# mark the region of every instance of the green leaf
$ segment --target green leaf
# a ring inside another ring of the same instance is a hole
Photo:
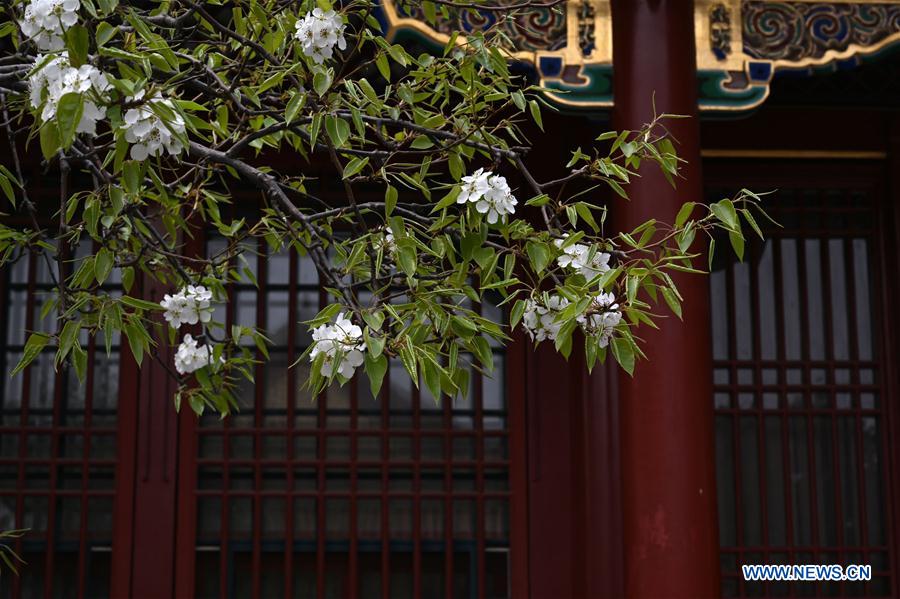
[[[567,359],[569,358],[572,348],[572,335],[577,325],[576,320],[570,320],[562,325],[554,341],[554,346],[557,351]]]
[[[607,289],[611,282],[615,280],[619,275],[621,271],[621,267],[616,267],[604,273],[598,278],[594,284],[601,289]]]
[[[388,185],[385,191],[385,217],[389,219],[396,205],[398,198],[398,193],[397,189],[390,185]]]
[[[676,237],[676,241],[678,245],[679,249],[682,253],[687,253],[694,241],[697,231],[692,222],[688,227],[682,230]]]
[[[729,239],[734,250],[736,254],[740,261],[743,261],[744,253],[745,242],[743,237],[741,233],[737,232],[729,231]]]
[[[673,290],[667,287],[662,287],[661,290],[663,296],[670,309],[676,314],[679,319],[682,319],[682,309],[680,301]]]
[[[431,212],[437,212],[451,206],[455,203],[460,191],[460,187],[455,185],[451,189],[434,207]]]
[[[101,46],[108,42],[118,32],[118,28],[114,27],[105,21],[101,21],[98,25],[95,37],[97,45]]]
[[[122,269],[122,286],[126,293],[130,291],[133,285],[134,281],[135,272],[133,267],[130,266]]]
[[[457,368],[453,373],[452,380],[461,397],[464,398],[468,397],[470,382],[470,370],[467,368]]]
[[[363,312],[363,319],[370,328],[374,331],[379,331],[384,321],[384,314],[381,312]]]
[[[103,247],[98,252],[95,259],[95,277],[98,283],[99,284],[103,284],[108,277],[112,269],[114,261],[114,256],[107,248]]]
[[[322,69],[316,72],[313,79],[313,87],[317,94],[321,97],[327,92],[331,85],[331,77],[327,70]]]
[[[521,90],[517,90],[510,94],[512,100],[514,104],[520,111],[524,111],[526,104],[526,100]]]
[[[72,352],[72,363],[74,366],[79,383],[83,384],[86,378],[87,364],[87,352],[82,349],[79,345],[74,345]]]
[[[473,257],[481,269],[486,271],[495,259],[496,252],[491,247],[482,247],[473,252]]]
[[[417,260],[415,247],[415,243],[412,239],[404,238],[396,241],[397,249],[397,258],[400,268],[407,276],[411,276],[415,274],[417,267]]]
[[[140,325],[136,325],[130,321],[124,326],[124,331],[128,341],[130,349],[137,364],[140,366],[142,362],[144,350],[144,332]]]
[[[373,397],[377,398],[382,386],[385,374],[388,368],[388,361],[385,355],[380,355],[374,356],[369,352],[365,352],[365,371],[368,377],[371,391]]]
[[[399,64],[404,67],[408,66],[407,54],[403,47],[398,44],[394,44],[387,49],[392,59]]]
[[[89,50],[89,34],[87,29],[79,23],[70,27],[64,34],[70,64],[74,67],[79,67],[86,63]]]
[[[90,196],[86,201],[83,216],[86,228],[92,237],[97,237],[97,228],[100,215],[100,203],[96,196]]]
[[[543,132],[542,118],[539,103],[535,100],[530,100],[529,105],[530,111],[532,118]]]
[[[16,199],[14,191],[9,179],[5,174],[0,174],[0,187],[14,208],[16,205]]]
[[[391,78],[390,66],[388,60],[387,55],[382,53],[376,59],[376,65],[379,71],[386,81],[390,82]]]
[[[383,337],[372,337],[367,331],[365,335],[366,339],[367,351],[368,349],[367,355],[370,355],[374,358],[380,356],[383,352],[387,340]]]
[[[306,100],[306,94],[301,92],[296,92],[288,103],[285,110],[285,123],[290,124],[295,118],[304,105]]]
[[[377,94],[371,84],[364,78],[360,78],[356,82],[359,86],[368,100],[374,103],[379,102],[379,98]]]
[[[129,296],[122,296],[120,299],[122,303],[131,307],[139,309],[155,311],[161,311],[163,308],[157,303]]]
[[[285,71],[280,71],[269,77],[258,86],[255,91],[256,94],[262,94],[266,91],[281,84],[285,76]]]
[[[437,14],[436,7],[434,3],[430,1],[425,0],[422,5],[423,11],[428,22],[432,24],[436,22]]]
[[[441,386],[441,372],[439,367],[431,360],[424,358],[420,360],[422,373],[426,386],[433,396],[436,402],[440,399]]]
[[[677,229],[678,228],[682,227],[688,219],[692,213],[695,207],[695,202],[686,202],[680,209],[676,217],[674,225]]]
[[[10,376],[14,376],[20,372],[30,364],[40,353],[50,340],[50,336],[42,333],[32,333],[29,337],[25,345],[23,355],[19,362],[11,372]]]
[[[757,235],[762,239],[764,238],[763,234],[756,221],[752,215],[749,209],[742,209],[741,211],[745,219]]]
[[[361,111],[356,107],[354,105],[351,109],[351,115],[354,126],[357,134],[360,138],[365,139],[366,134],[366,130],[365,125],[362,119]]]
[[[59,101],[57,108],[56,120],[59,128],[60,140],[64,148],[68,148],[74,139],[78,125],[82,117],[84,104],[82,95],[74,92],[65,94]]]
[[[579,202],[575,204],[575,208],[579,216],[592,228],[594,232],[599,232],[599,228],[592,214],[590,206],[583,202]]]
[[[612,145],[610,151],[610,155],[614,154],[620,146],[624,143],[627,138],[631,133],[630,131],[626,130],[619,133]]]
[[[631,343],[627,339],[620,337],[616,337],[611,340],[611,345],[613,356],[619,364],[629,375],[633,375],[635,363],[635,357]]]
[[[78,334],[80,330],[80,322],[70,320],[66,322],[59,336],[59,346],[57,356],[57,363],[62,362],[71,350],[77,339]]]
[[[609,178],[606,182],[616,193],[616,194],[625,199],[629,199],[627,193],[621,185],[617,182]]]
[[[542,273],[549,263],[551,256],[550,251],[546,244],[543,243],[530,241],[526,245],[526,251],[535,273]]]
[[[319,132],[321,127],[322,121],[322,115],[317,113],[313,116],[311,121],[309,134],[310,136],[310,144],[312,148],[315,148]]]
[[[634,302],[638,291],[640,280],[639,276],[629,275],[626,280],[626,297],[629,304]]]
[[[736,211],[732,202],[726,198],[716,203],[711,204],[710,208],[716,218],[726,225],[726,227],[732,231],[739,231],[739,226],[738,217]]]
[[[526,306],[526,301],[521,299],[516,301],[512,308],[510,312],[510,320],[509,325],[511,329],[514,329],[521,319],[524,313]]]
[[[451,176],[456,181],[460,180],[464,173],[464,163],[458,152],[454,152],[449,155],[448,164]]]
[[[481,246],[483,241],[481,235],[477,231],[463,236],[460,242],[460,246],[461,254],[464,260],[470,260],[474,254],[475,250]]]
[[[342,147],[346,142],[350,135],[350,126],[348,122],[340,118],[332,116],[327,116],[325,120],[325,127],[330,139],[336,148]]]
[[[617,137],[619,134],[615,131],[606,131],[594,139],[597,141],[603,141]]]
[[[493,353],[487,340],[482,336],[478,336],[473,339],[472,346],[473,353],[474,353],[480,362],[488,372],[493,371]]]
[[[512,277],[513,271],[515,267],[516,262],[516,258],[514,254],[510,253],[505,256],[504,262],[504,277],[508,279]]]
[[[142,176],[142,163],[134,160],[129,160],[123,163],[123,186],[128,194],[138,194],[141,188]]]
[[[125,204],[124,192],[120,186],[111,185],[108,189],[108,193],[110,200],[110,205],[112,208],[111,216],[116,216],[120,214]]]
[[[343,172],[343,178],[346,179],[360,172],[369,162],[369,158],[367,157],[362,158],[357,156],[350,160],[345,166]]]
[[[400,349],[399,354],[402,362],[415,386],[418,388],[418,376],[413,343],[411,337],[406,337],[404,345]]]
[[[59,129],[54,121],[50,121],[44,123],[40,130],[40,144],[43,156],[47,161],[55,156],[60,147],[60,138]]]
[[[478,333],[477,325],[469,319],[459,315],[452,315],[450,321],[451,327],[454,333],[459,336],[467,339],[471,338]]]

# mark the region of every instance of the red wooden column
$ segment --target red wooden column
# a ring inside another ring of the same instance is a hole
[[[170,348],[156,347],[144,354],[142,363],[139,367],[129,351],[123,350],[120,383],[119,429],[118,440],[120,459],[117,475],[117,496],[113,550],[112,595],[154,598],[172,597],[175,570],[174,549],[175,543],[178,446],[178,419],[174,408],[173,399],[177,385],[162,365],[154,359],[154,352],[164,361],[172,364],[173,352]],[[145,274],[141,279],[141,291],[134,294],[150,301],[158,302],[169,289]]]
[[[608,387],[614,382],[600,366],[589,375],[581,350],[575,350],[568,362],[546,341],[533,351],[530,341],[519,332],[510,348],[510,360],[524,368],[518,380],[510,386],[510,401],[524,401],[527,418],[527,503],[521,496],[524,490],[513,486],[518,505],[527,504],[527,570],[513,569],[513,579],[520,585],[513,587],[513,597],[525,596],[525,584],[531,599],[589,599],[622,596],[620,511],[617,480],[615,414],[614,392]]]
[[[715,481],[708,278],[696,275],[674,277],[684,299],[684,323],[673,316],[662,321],[658,332],[644,326],[638,331],[649,359],[637,365],[633,378],[620,374],[620,418],[623,521],[625,556],[625,591],[627,597],[708,597],[720,594]],[[673,220],[682,202],[702,200],[692,0],[613,0],[614,126],[618,129],[635,129],[652,118],[654,95],[657,111],[693,116],[668,123],[680,155],[688,161],[676,191],[649,164],[628,188],[631,201],[614,203],[615,225],[626,231],[651,218]]]

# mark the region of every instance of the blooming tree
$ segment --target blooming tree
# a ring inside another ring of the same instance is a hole
[[[669,273],[679,270],[704,275],[695,244],[721,230],[739,254],[743,251],[742,219],[758,232],[753,214],[758,198],[750,192],[709,205],[688,201],[677,215],[665,214],[630,231],[613,231],[606,222],[605,194],[622,197],[639,168],[659,169],[674,182],[680,165],[662,115],[639,130],[602,133],[590,149],[578,148],[562,159],[556,179],[539,181],[529,167],[530,140],[542,126],[541,91],[508,70],[507,40],[492,28],[466,37],[454,33],[442,51],[415,55],[385,38],[372,0],[233,1],[226,3],[183,0],[121,4],[114,0],[28,0],[3,6],[0,98],[9,150],[0,166],[0,183],[11,212],[26,218],[0,220],[0,256],[7,265],[31,250],[53,267],[55,294],[46,311],[57,316],[51,329],[31,331],[18,372],[43,351],[55,347],[57,364],[71,364],[80,377],[87,369],[83,333],[103,339],[108,351],[115,334],[122,333],[137,361],[162,358],[154,346],[172,346],[175,361],[164,365],[180,383],[179,399],[195,409],[232,410],[236,386],[267,353],[266,331],[216,322],[213,309],[227,300],[226,285],[253,277],[233,266],[248,242],[264,239],[273,252],[288,249],[312,260],[331,303],[309,322],[313,342],[301,359],[311,362],[308,384],[316,392],[363,369],[376,395],[392,357],[400,360],[416,384],[423,382],[435,397],[466,392],[470,370],[491,371],[491,339],[506,343],[520,326],[533,342],[548,342],[567,357],[577,343],[591,368],[610,354],[629,373],[642,353],[638,327],[681,312],[681,297]],[[495,12],[500,20],[539,5],[563,11],[561,2],[505,3],[434,0],[421,3],[429,21],[475,9]],[[48,171],[59,177],[60,198],[37,197],[23,173],[21,151],[28,141],[40,147]],[[253,218],[226,219],[224,205],[246,200],[249,189],[257,195],[261,210]],[[154,278],[170,289],[160,303],[139,296],[136,277]],[[226,239],[225,249],[207,256],[192,242],[209,229]],[[505,307],[506,322],[493,322],[477,309],[486,300]],[[341,194],[316,195],[323,167],[340,186]],[[113,294],[105,283],[118,270],[125,291]],[[87,241],[95,250],[85,255],[73,252]],[[75,186],[75,171],[92,184]]]

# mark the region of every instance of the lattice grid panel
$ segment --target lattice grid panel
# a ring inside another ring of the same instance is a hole
[[[766,205],[784,228],[767,227],[767,241],[751,243],[744,263],[719,258],[711,277],[718,492],[724,592],[726,596],[793,595],[889,596],[891,592],[890,553],[887,518],[885,401],[885,371],[879,315],[881,310],[875,196],[866,190],[782,189]],[[872,564],[874,577],[871,583],[746,583],[739,566],[753,563],[790,564],[823,563]]]
[[[322,397],[312,398],[302,386],[309,370],[306,362],[288,369],[311,341],[306,326],[298,323],[312,318],[326,301],[311,261],[288,252],[270,255],[264,242],[242,252],[259,285],[231,285],[227,305],[214,319],[262,327],[274,343],[269,363],[256,369],[256,385],[247,384],[240,394],[241,412],[223,421],[204,415],[199,428],[197,492],[196,595],[200,597],[507,597],[509,584],[509,462],[504,353],[496,347],[494,377],[473,376],[468,399],[436,402],[423,387],[415,389],[399,361],[391,364],[380,398],[372,399],[364,373],[342,389],[331,388]],[[220,240],[210,239],[208,252],[221,250]]]
[[[82,385],[71,368],[54,369],[54,348],[48,347],[20,376],[6,376],[20,359],[29,331],[55,332],[55,310],[42,319],[41,312],[58,276],[58,265],[54,257],[49,265],[43,254],[25,253],[12,265],[0,269],[0,315],[2,322],[0,369],[4,374],[0,398],[0,530],[28,528],[27,534],[14,545],[27,564],[20,569],[22,575],[0,577],[0,597],[85,597],[108,596],[109,590],[116,460],[116,420],[119,380],[119,337],[115,336],[110,356],[103,347],[103,341],[89,341],[84,333],[79,341],[88,353],[87,377]],[[109,281],[110,293],[120,293],[117,268]],[[89,252],[89,245],[78,248],[79,257]],[[72,264],[63,256],[64,273]]]

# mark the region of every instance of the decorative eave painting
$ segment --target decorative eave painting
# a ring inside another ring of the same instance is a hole
[[[771,80],[779,76],[809,76],[821,71],[852,68],[900,43],[900,0],[878,0],[834,2],[807,0],[774,1],[756,0],[695,0],[695,32],[700,111],[708,113],[745,111],[761,105],[769,95]],[[569,0],[562,5],[538,10],[502,21],[500,25],[511,43],[510,59],[533,74],[536,82],[546,89],[546,100],[564,109],[596,111],[610,109],[614,102],[612,71],[615,65],[612,47],[612,11],[609,0]],[[381,18],[391,37],[398,42],[412,38],[431,46],[446,45],[449,30],[478,31],[494,26],[498,15],[461,10],[438,16],[435,27],[428,24],[423,5],[398,7],[395,0],[382,0]]]

